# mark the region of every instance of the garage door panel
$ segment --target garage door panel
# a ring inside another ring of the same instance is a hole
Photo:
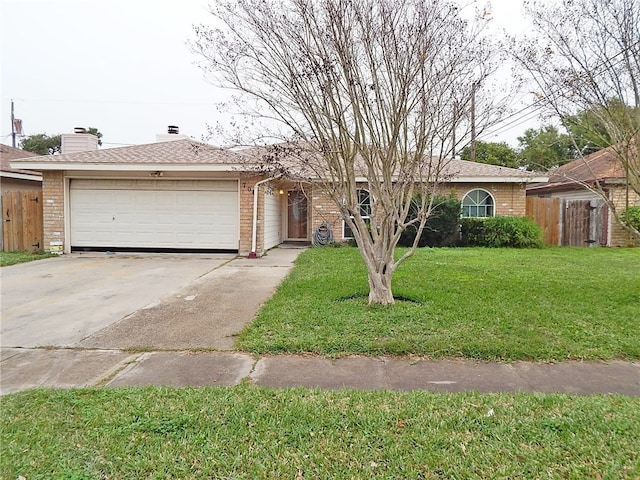
[[[81,179],[72,181],[70,206],[71,246],[77,247],[178,248],[203,249],[238,249],[238,204],[237,181],[173,181],[166,183],[151,181]],[[168,187],[186,189],[169,191]]]

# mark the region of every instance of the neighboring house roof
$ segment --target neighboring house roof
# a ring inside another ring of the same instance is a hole
[[[556,168],[549,170],[549,181],[542,185],[533,186],[528,189],[530,191],[540,192],[549,190],[582,189],[584,184],[592,184],[597,181],[605,183],[616,183],[625,178],[624,168],[621,162],[611,146],[593,153],[583,158],[578,159]]]
[[[229,150],[188,139],[182,139],[157,143],[72,153],[59,155],[27,158],[11,163],[16,167],[43,170],[199,170],[221,171],[250,170],[260,163],[260,158],[267,151],[264,147],[237,151]],[[548,177],[536,172],[530,172],[504,167],[460,160],[449,160],[442,173],[453,181],[472,182],[544,182]]]
[[[43,180],[40,172],[30,170],[14,168],[10,165],[13,160],[29,157],[33,157],[33,153],[24,150],[1,144],[0,145],[0,173],[2,177],[13,178],[25,180],[39,181]]]

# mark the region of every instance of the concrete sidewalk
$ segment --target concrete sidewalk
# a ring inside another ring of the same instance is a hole
[[[243,381],[249,381],[257,385],[280,388],[301,386],[333,389],[346,388],[362,389],[421,390],[444,392],[476,391],[483,392],[533,392],[581,394],[619,394],[640,397],[640,363],[619,361],[603,362],[565,362],[553,364],[524,362],[506,363],[490,363],[454,360],[435,361],[415,358],[351,357],[333,360],[321,357],[303,356],[266,356],[256,358],[246,353],[222,352],[163,351],[139,353],[129,353],[119,350],[41,349],[3,349],[1,353],[2,370],[1,393],[5,394],[35,387],[65,388],[98,386],[115,387],[160,385],[174,387],[236,385]]]

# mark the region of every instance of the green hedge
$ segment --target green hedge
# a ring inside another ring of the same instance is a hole
[[[419,248],[427,246],[431,247],[452,246],[456,245],[459,240],[459,235],[461,206],[461,202],[453,194],[449,196],[440,196],[434,197],[433,209],[425,224],[422,234],[418,243]],[[413,225],[403,232],[399,242],[399,246],[410,247],[413,243],[417,233],[417,227]],[[414,201],[414,206],[408,216],[408,220],[415,218],[417,207],[420,203],[420,199],[418,196]]]
[[[543,246],[542,231],[536,223],[525,217],[496,216],[485,218],[461,218],[461,238],[460,242],[462,246],[475,246],[497,248],[503,247],[520,248],[539,248]]]
[[[634,228],[640,232],[640,206],[634,206],[626,209],[621,216],[621,220],[626,224]]]

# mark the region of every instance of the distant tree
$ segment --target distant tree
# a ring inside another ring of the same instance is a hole
[[[505,142],[490,142],[476,141],[476,161],[483,163],[514,168],[518,168],[518,158],[516,150],[510,146]],[[467,145],[460,153],[461,160],[470,160],[471,147]]]
[[[89,127],[88,129],[88,133],[95,135],[98,139],[98,145],[101,146],[102,146],[102,142],[101,138],[103,137],[103,134],[99,132],[97,128],[93,127]]]
[[[37,134],[24,137],[20,142],[20,145],[23,150],[31,152],[38,155],[52,155],[60,153],[61,145],[61,135],[50,136],[45,133],[41,134]]]
[[[603,113],[599,111],[602,107],[597,106],[590,109],[581,111],[574,115],[567,116],[562,119],[562,123],[575,143],[575,158],[579,158],[582,155],[587,155],[612,145],[612,140],[606,126],[601,119]],[[618,109],[626,109],[618,100],[612,100],[603,108]]]
[[[610,144],[625,173],[626,187],[625,208],[629,207],[633,194],[640,195],[640,9],[639,0],[563,0],[554,2],[535,0],[528,3],[526,9],[532,20],[537,38],[529,38],[514,45],[512,52],[516,60],[528,74],[537,91],[536,95],[540,104],[547,107],[550,113],[564,120],[572,136],[577,130],[583,139],[593,140],[595,149]],[[582,185],[600,195],[607,203],[614,216],[624,223],[621,213],[604,186],[597,183]],[[627,224],[630,232],[640,238],[640,232]],[[575,145],[579,145],[579,138],[573,138]],[[581,117],[578,112],[589,112]],[[586,153],[577,149],[580,156]]]
[[[25,137],[21,140],[20,145],[22,149],[39,155],[52,155],[61,153],[61,135],[49,136],[46,134],[37,134]],[[97,128],[93,127],[88,127],[87,132],[98,137],[98,145],[102,146],[101,137],[102,139],[103,134],[99,132]]]
[[[525,131],[523,136],[518,137],[519,147],[519,164],[529,170],[545,170],[562,165],[574,159],[574,155],[575,149],[572,140],[570,136],[559,132],[558,128],[552,125],[547,125],[537,129],[532,128]]]

